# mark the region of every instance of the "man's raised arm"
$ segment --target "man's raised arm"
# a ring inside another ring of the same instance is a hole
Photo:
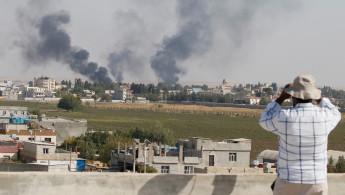
[[[270,102],[262,114],[259,121],[260,126],[266,130],[274,133],[275,132],[277,131],[277,122],[277,116],[281,109],[280,105],[287,99],[291,97],[289,94],[288,94],[283,90],[281,94],[276,100],[275,102]],[[288,83],[284,88],[288,88],[292,86],[292,83]]]

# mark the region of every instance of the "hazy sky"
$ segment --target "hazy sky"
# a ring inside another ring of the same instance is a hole
[[[221,82],[224,77],[231,83],[277,82],[282,85],[293,80],[299,74],[311,74],[315,76],[318,86],[329,85],[335,87],[345,87],[344,79],[345,67],[345,24],[343,20],[345,16],[345,1],[339,0],[324,1],[320,0],[295,1],[259,0],[219,0],[215,1],[201,0],[179,0],[175,1],[149,0],[137,1],[125,0],[61,0],[57,1],[37,0],[2,0],[0,10],[0,79],[10,79],[31,80],[34,76],[48,75],[58,80],[72,79],[77,75],[88,80],[96,80],[105,75],[99,67],[107,68],[111,80],[154,82],[162,81],[179,82]],[[87,50],[89,57],[75,59],[76,53]],[[94,70],[102,73],[91,74]],[[45,25],[45,18],[50,23]],[[60,52],[57,56],[52,51]]]

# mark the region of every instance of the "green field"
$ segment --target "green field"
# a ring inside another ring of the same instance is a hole
[[[185,113],[180,113],[157,111],[134,109],[122,109],[111,107],[85,108],[80,112],[67,112],[56,108],[56,104],[38,103],[14,102],[2,102],[0,104],[4,106],[9,105],[25,106],[31,109],[37,109],[49,116],[55,116],[55,115],[88,120],[88,129],[103,130],[116,130],[127,131],[136,127],[145,129],[149,129],[158,124],[164,128],[173,131],[173,135],[175,139],[186,139],[189,137],[204,137],[211,138],[215,140],[221,140],[235,138],[245,138],[252,139],[252,146],[251,159],[254,159],[259,152],[266,149],[273,149],[277,150],[278,146],[278,140],[277,136],[262,129],[258,123],[259,115],[256,109],[255,114],[250,115],[242,114],[235,114],[230,115],[226,113],[222,114],[217,114],[211,113],[207,114]],[[329,149],[336,150],[345,150],[345,123],[343,119],[335,130],[329,135]]]

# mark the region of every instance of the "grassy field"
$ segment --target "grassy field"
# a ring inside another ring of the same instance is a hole
[[[278,140],[277,136],[264,130],[259,126],[258,121],[262,110],[222,107],[214,107],[156,104],[143,105],[127,104],[100,104],[85,106],[84,110],[80,112],[67,112],[56,108],[56,104],[40,103],[14,102],[0,102],[0,105],[10,105],[25,106],[31,109],[37,109],[49,116],[57,115],[81,119],[88,119],[88,129],[115,130],[127,131],[136,127],[145,129],[149,129],[158,124],[167,129],[173,131],[174,139],[186,139],[189,137],[205,137],[217,140],[236,138],[245,138],[252,139],[252,146],[251,159],[254,159],[259,152],[266,149],[278,149]],[[329,149],[336,150],[345,150],[345,123],[343,118],[341,122],[337,127],[329,136]]]

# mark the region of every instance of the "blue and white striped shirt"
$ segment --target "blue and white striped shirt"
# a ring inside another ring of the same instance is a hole
[[[337,108],[332,104],[328,98],[323,98],[318,107],[310,103],[300,103],[291,109],[281,109],[280,105],[276,102],[270,102],[262,114],[259,122],[261,127],[268,131],[275,133],[279,136],[278,176],[279,178],[288,182],[295,183],[314,184],[327,182],[327,149],[328,135],[335,127],[341,118],[341,115]]]

